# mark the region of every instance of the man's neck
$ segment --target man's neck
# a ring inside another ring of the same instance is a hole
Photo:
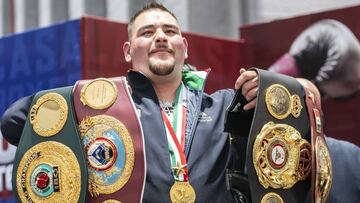
[[[153,83],[153,86],[157,95],[158,99],[162,102],[168,102],[173,103],[175,99],[176,93],[177,88],[180,86],[181,82],[181,78],[165,83]]]

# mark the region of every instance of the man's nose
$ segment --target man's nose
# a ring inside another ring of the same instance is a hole
[[[155,37],[157,43],[162,42],[167,42],[167,37],[165,33],[161,30],[157,30],[156,35],[156,39]]]

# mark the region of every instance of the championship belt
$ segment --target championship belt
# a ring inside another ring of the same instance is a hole
[[[85,157],[76,124],[71,97],[72,91],[72,87],[54,89],[38,92],[34,97],[23,131],[15,157],[13,174],[12,178],[13,188],[16,188],[16,197],[18,202],[86,202],[87,172]]]
[[[88,202],[127,203],[138,202],[142,201],[143,192],[145,181],[145,160],[143,135],[142,130],[135,106],[131,98],[130,90],[125,77],[108,78],[100,78],[93,80],[81,80],[76,83],[73,91],[75,108],[80,130],[81,138],[87,158],[88,174]]]
[[[245,161],[248,183],[250,190],[251,202],[276,202],[280,203],[287,202],[305,202],[311,187],[311,178],[310,178],[312,155],[309,119],[307,114],[304,100],[305,94],[301,84],[293,78],[286,76],[265,71],[258,69],[253,69],[258,72],[259,82],[259,88],[256,100],[256,105],[253,116],[250,131],[238,129],[244,125],[241,124],[245,117],[236,112],[241,112],[245,102],[243,97],[241,100],[241,91],[236,92],[237,97],[228,109],[225,129],[231,133],[231,140],[246,140],[247,144],[246,153]],[[245,122],[244,128],[249,127],[249,122]]]
[[[302,80],[303,85],[305,89],[306,97],[306,101],[308,113],[310,120],[311,138],[312,152],[312,170],[311,177],[312,181],[311,196],[311,201],[317,203],[321,203],[326,202],[331,188],[332,182],[332,164],[329,151],[324,137],[323,126],[323,116],[321,108],[321,103],[320,94],[317,89],[315,85],[306,80]]]

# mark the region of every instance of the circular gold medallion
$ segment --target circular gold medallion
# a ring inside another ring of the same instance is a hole
[[[280,195],[279,195],[275,193],[271,192],[266,194],[265,194],[261,200],[261,203],[284,203],[284,202]]]
[[[315,194],[316,202],[326,202],[328,196],[331,188],[332,182],[332,164],[329,152],[325,141],[323,137],[319,136],[317,136],[315,145],[316,161],[316,168],[315,189]]]
[[[182,182],[176,181],[170,190],[170,198],[172,203],[194,203],[196,199],[196,194],[194,189],[187,180],[187,182]]]
[[[100,194],[111,194],[121,189],[128,181],[132,174],[135,160],[135,153],[132,139],[125,125],[114,117],[102,115],[91,117],[87,117],[80,123],[79,127],[88,162],[89,181],[89,191],[91,195],[96,197]]]
[[[38,135],[46,137],[52,136],[58,133],[63,127],[67,119],[68,112],[68,108],[67,103],[63,96],[57,93],[47,93],[40,97],[32,107],[30,111],[30,122],[33,126],[33,129]]]
[[[81,178],[80,167],[75,155],[68,146],[52,141],[43,142],[32,147],[25,153],[20,162],[17,171],[16,181],[17,191],[22,202],[77,202],[80,196],[81,188]]]
[[[115,101],[117,97],[117,90],[118,92],[116,85],[111,80],[103,78],[100,78],[93,80],[86,84],[85,84],[81,90],[80,97],[80,99],[84,106],[88,105],[90,107],[94,109],[104,109],[110,107]]]
[[[272,85],[266,89],[265,99],[267,108],[270,114],[274,117],[278,119],[283,119],[287,117],[290,114],[292,105],[291,100],[291,96],[288,90],[283,86],[279,84],[274,84]]]

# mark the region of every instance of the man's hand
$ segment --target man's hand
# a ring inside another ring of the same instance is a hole
[[[240,71],[240,75],[236,81],[235,85],[235,89],[240,89],[241,87],[241,92],[242,94],[249,103],[246,104],[243,109],[248,110],[254,108],[256,104],[256,97],[258,89],[258,76],[256,71],[247,71],[243,68],[241,68]]]

